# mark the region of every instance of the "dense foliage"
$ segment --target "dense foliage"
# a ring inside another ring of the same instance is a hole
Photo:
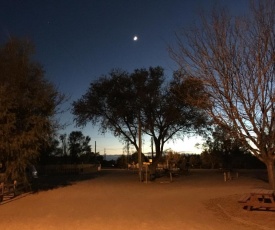
[[[57,124],[53,118],[57,107],[63,98],[63,95],[59,94],[53,85],[45,79],[44,72],[42,68],[39,64],[32,61],[31,57],[33,50],[32,45],[27,42],[13,39],[0,48],[0,132],[0,160],[5,170],[5,180],[22,178],[25,179],[25,170],[28,165],[36,160],[39,155],[39,151],[41,146],[46,144],[54,132]]]
[[[212,168],[235,169],[258,168],[262,168],[264,164],[258,161],[256,157],[251,154],[251,152],[246,149],[239,140],[235,138],[230,136],[230,132],[226,130],[221,129],[220,127],[216,127],[213,132],[211,136],[209,136],[203,145],[204,150],[201,154],[201,161],[202,167],[207,168]]]
[[[82,132],[80,131],[72,131],[69,136],[68,141],[69,155],[70,153],[72,163],[77,163],[80,156],[85,155],[91,153],[91,147],[89,142],[91,140],[89,136],[84,136]]]

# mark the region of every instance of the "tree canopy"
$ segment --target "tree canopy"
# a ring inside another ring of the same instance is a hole
[[[89,136],[84,136],[82,132],[80,131],[74,131],[72,132],[71,132],[68,138],[68,145],[69,151],[71,158],[72,163],[77,163],[78,158],[82,155],[88,154],[91,153],[91,147],[89,142],[91,140]]]
[[[210,164],[212,169],[216,167],[223,168],[229,170],[243,168],[248,168],[255,167],[257,168],[262,165],[262,162],[259,162],[256,157],[251,154],[244,146],[239,140],[230,135],[230,131],[229,133],[228,130],[224,130],[219,127],[215,127],[215,128],[211,136],[208,136],[206,141],[203,145],[204,150],[201,154],[202,163],[206,166],[210,166]]]
[[[152,137],[155,146],[156,154],[154,161],[156,163],[163,153],[164,144],[169,140],[179,134],[185,134],[195,130],[199,130],[205,123],[206,117],[202,110],[192,106],[185,101],[179,100],[170,90],[175,84],[175,82],[169,82],[165,79],[162,67],[151,67],[148,69],[138,69],[131,73],[120,70],[114,70],[108,76],[104,76],[92,83],[86,93],[78,100],[73,103],[73,112],[77,125],[81,126],[86,125],[89,121],[93,124],[99,124],[100,128],[103,133],[107,131],[112,133],[123,141],[132,144],[138,152],[139,147],[138,142],[138,124],[141,122],[142,132]]]
[[[0,159],[6,170],[6,179],[17,179],[24,174],[26,166],[32,162],[38,157],[40,147],[47,142],[49,138],[53,133],[57,124],[54,119],[57,107],[63,99],[63,95],[59,93],[53,85],[45,79],[44,72],[41,66],[30,58],[34,50],[33,45],[28,42],[15,39],[11,39],[4,45],[0,49],[0,105]]]
[[[275,131],[274,127],[275,121],[275,74],[274,70],[275,54],[275,2],[270,0],[262,1],[251,1],[250,7],[246,15],[238,16],[231,14],[228,10],[217,7],[209,14],[203,14],[197,26],[177,34],[177,39],[178,43],[176,47],[171,47],[170,52],[173,59],[179,64],[179,68],[186,74],[203,82],[206,91],[205,94],[209,96],[211,103],[206,109],[216,124],[231,132],[230,134],[241,141],[243,145],[267,166],[269,181],[272,188],[275,189],[275,173],[274,169],[275,153]]]

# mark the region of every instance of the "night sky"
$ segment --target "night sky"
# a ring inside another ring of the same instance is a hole
[[[175,43],[175,32],[193,25],[201,9],[208,10],[215,1],[229,7],[232,12],[239,13],[247,8],[247,0],[222,0],[218,1],[212,0],[51,0],[0,0],[0,39],[1,45],[11,37],[26,38],[33,42],[36,48],[35,60],[41,63],[46,73],[46,77],[57,86],[58,90],[70,96],[70,101],[65,105],[67,109],[73,101],[79,99],[86,91],[91,83],[102,75],[107,74],[113,69],[118,68],[131,72],[135,69],[161,66],[165,69],[165,73],[169,78],[177,65],[171,60],[167,51],[167,46]],[[81,130],[84,134],[91,137],[93,151],[95,140],[99,154],[123,154],[123,146],[109,134],[104,136],[98,134],[98,128],[89,126]],[[170,143],[166,146],[178,151],[194,152],[194,144],[198,141],[191,139],[183,143]],[[69,134],[73,130],[80,130],[73,125],[72,116],[69,112],[61,117],[62,121],[70,124],[67,129],[60,132]],[[145,142],[143,146],[144,152],[150,151],[150,142]],[[138,36],[138,40],[134,41],[134,36]]]

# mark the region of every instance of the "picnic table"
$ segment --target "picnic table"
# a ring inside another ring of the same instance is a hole
[[[16,189],[17,181],[12,182],[14,183],[7,183],[1,182],[0,185],[0,202],[2,202],[5,195],[6,196],[10,196],[8,197],[12,198],[16,196]]]
[[[247,207],[247,210],[258,209],[267,209],[265,210],[275,209],[275,197],[274,192],[273,190],[263,189],[255,189],[251,190],[250,194],[245,195],[240,198],[238,202],[243,204],[244,207]]]

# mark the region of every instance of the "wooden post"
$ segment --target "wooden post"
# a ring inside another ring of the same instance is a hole
[[[170,182],[174,181],[173,180],[172,177],[172,173],[169,169],[170,177]]]
[[[226,183],[227,179],[227,175],[225,171],[224,173],[224,180]]]
[[[229,170],[227,173],[227,179],[230,180],[231,180],[231,174]]]
[[[148,174],[148,165],[145,166],[146,170],[146,184],[148,180],[147,176]]]

